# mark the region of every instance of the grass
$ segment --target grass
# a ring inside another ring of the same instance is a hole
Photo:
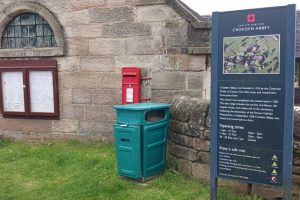
[[[209,186],[179,173],[169,169],[162,175],[143,184],[120,177],[117,174],[114,147],[112,144],[97,143],[82,143],[74,141],[53,143],[49,144],[34,144],[6,141],[0,143],[0,199],[4,200],[21,199],[56,200],[66,199],[75,200],[79,199],[136,200],[204,200],[209,199]],[[255,197],[238,195],[225,188],[219,189],[219,199],[224,200],[247,200],[256,199]]]

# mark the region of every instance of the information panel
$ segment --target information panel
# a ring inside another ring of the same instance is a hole
[[[213,13],[213,48],[212,85],[212,166],[212,179],[219,177],[231,179],[236,179],[252,183],[259,183],[280,186],[291,177],[293,110],[293,95],[295,32],[295,5],[287,6],[217,13]]]
[[[30,95],[30,104],[31,112],[54,113],[54,102],[53,81],[53,75],[52,71],[30,71],[29,73]]]
[[[21,71],[19,72],[2,72],[2,84],[3,104],[3,108],[5,112],[25,112],[24,97],[23,73],[22,71]]]

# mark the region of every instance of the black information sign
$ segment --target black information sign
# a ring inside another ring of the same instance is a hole
[[[212,199],[214,199],[214,189],[216,192],[217,177],[239,180],[254,183],[266,184],[276,186],[282,186],[286,189],[290,189],[291,176],[293,115],[293,101],[295,33],[295,5],[288,6],[217,13],[213,13],[213,40],[212,50],[213,54],[212,77],[212,154],[211,170],[212,188]]]

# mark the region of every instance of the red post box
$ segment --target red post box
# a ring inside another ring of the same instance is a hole
[[[140,91],[141,73],[141,69],[137,67],[123,67],[122,70],[122,104],[140,103]]]

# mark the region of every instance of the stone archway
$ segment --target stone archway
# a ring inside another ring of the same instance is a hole
[[[47,48],[43,48],[11,49],[0,49],[0,57],[39,57],[48,56],[46,57],[53,56],[63,56],[65,53],[65,45],[63,28],[62,27],[54,15],[45,7],[39,4],[30,2],[21,2],[17,3],[14,3],[7,7],[3,9],[3,15],[0,19],[0,39],[6,26],[13,18],[19,14],[24,13],[30,12],[35,13],[39,15],[45,19],[51,27],[55,36],[56,42],[56,47]],[[1,39],[0,41],[0,48],[1,46]]]

